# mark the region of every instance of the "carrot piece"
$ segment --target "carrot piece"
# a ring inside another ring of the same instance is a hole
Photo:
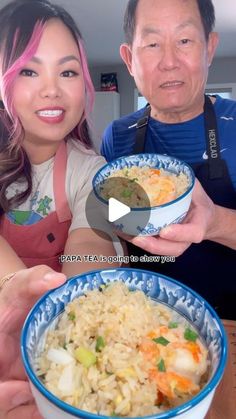
[[[175,391],[186,394],[186,393],[190,394],[194,394],[199,390],[199,386],[195,384],[188,378],[180,375],[174,372],[160,372],[152,368],[149,372],[149,377],[151,381],[155,381],[158,390],[162,392],[166,396],[171,399],[177,397]]]
[[[160,170],[158,169],[150,169],[150,172],[151,174],[160,175]]]

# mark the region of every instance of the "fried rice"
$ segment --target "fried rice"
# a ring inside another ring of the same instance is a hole
[[[127,416],[132,417],[156,414],[167,410],[188,400],[198,393],[206,380],[209,365],[208,352],[193,326],[173,310],[148,298],[142,291],[130,291],[123,282],[114,282],[107,286],[87,292],[84,296],[77,298],[67,305],[65,311],[60,317],[55,329],[48,332],[43,352],[38,355],[36,364],[37,374],[48,390],[62,400],[80,409],[97,414],[112,416]]]

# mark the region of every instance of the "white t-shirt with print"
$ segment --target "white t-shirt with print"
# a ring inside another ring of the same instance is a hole
[[[104,158],[98,155],[92,150],[86,149],[82,144],[75,140],[69,140],[67,143],[67,154],[68,156],[66,174],[66,183],[65,187],[67,200],[72,216],[69,233],[75,229],[91,227],[89,221],[96,219],[98,210],[96,200],[93,205],[86,209],[87,198],[92,190],[92,180],[95,174],[106,162]],[[32,175],[33,185],[31,194],[24,203],[7,214],[10,221],[19,225],[29,225],[39,221],[51,213],[55,211],[55,200],[53,186],[53,167],[54,157],[43,163],[36,165],[32,165]],[[106,232],[114,240],[114,245],[118,254],[123,254],[122,246],[113,233],[111,227],[108,222],[104,219],[99,218],[99,225],[94,224],[92,227]],[[18,183],[14,183],[7,189],[7,197],[9,198],[16,194],[19,190],[24,190],[24,184]]]

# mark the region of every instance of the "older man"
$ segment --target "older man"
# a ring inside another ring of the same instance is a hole
[[[124,26],[127,42],[121,46],[120,53],[141,94],[146,97],[149,104],[146,108],[113,122],[104,133],[102,153],[108,161],[119,156],[143,152],[154,152],[171,155],[184,160],[192,166],[201,184],[197,181],[194,191],[191,209],[184,223],[163,229],[159,237],[142,238],[138,237],[129,240],[133,243],[129,250],[131,254],[143,255],[143,249],[156,254],[177,256],[174,263],[141,265],[147,269],[157,270],[184,282],[200,293],[216,308],[222,317],[236,318],[235,306],[236,290],[236,191],[236,102],[218,97],[205,97],[204,92],[208,73],[218,42],[218,35],[213,32],[215,17],[212,0],[129,0],[126,12]]]

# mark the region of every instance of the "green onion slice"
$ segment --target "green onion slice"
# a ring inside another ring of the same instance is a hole
[[[184,334],[184,338],[189,341],[195,342],[198,337],[198,334],[196,332],[189,328],[186,328]]]
[[[168,327],[170,329],[178,328],[178,323],[176,322],[169,322]]]
[[[152,339],[155,343],[162,344],[160,345],[166,346],[170,343],[169,342],[165,337],[161,336],[160,337]]]
[[[157,365],[159,371],[162,372],[166,372],[166,369],[165,364],[163,359],[161,359],[159,363]]]
[[[102,336],[98,336],[97,341],[96,339],[96,344],[95,348],[96,352],[101,352],[102,348],[106,347],[105,346],[105,342]]]
[[[74,312],[72,311],[68,313],[68,318],[69,320],[74,321],[76,318],[76,316]]]

